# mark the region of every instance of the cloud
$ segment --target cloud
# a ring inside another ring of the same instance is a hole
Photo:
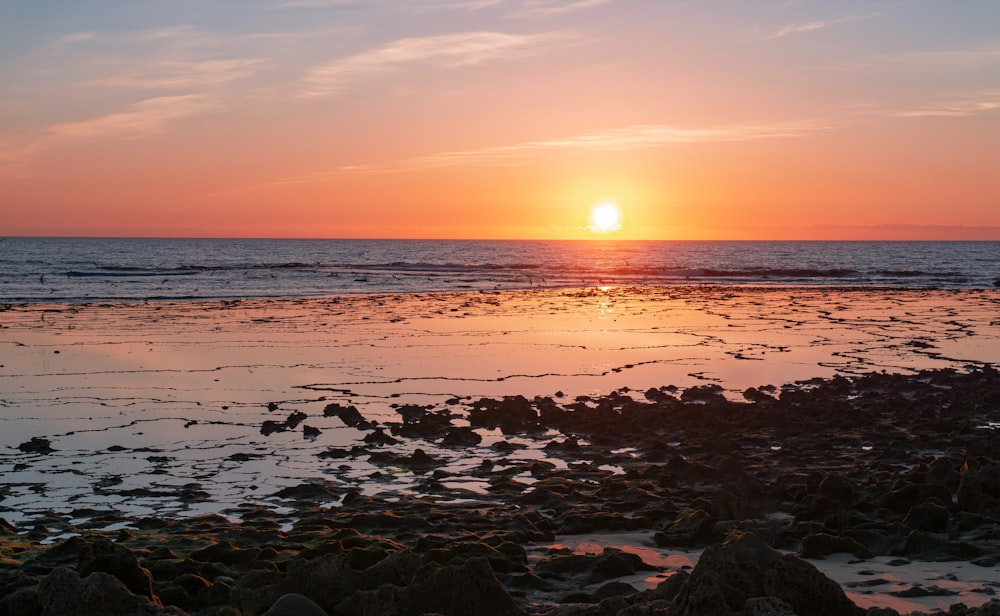
[[[41,144],[33,142],[29,143],[16,141],[12,139],[0,141],[0,181],[31,177],[30,162],[41,150]]]
[[[561,14],[573,12],[607,4],[612,0],[527,0],[523,3],[523,7],[519,14],[523,16],[540,16]]]
[[[72,138],[87,138],[110,137],[134,138],[163,132],[169,123],[215,107],[215,103],[207,96],[202,94],[189,94],[187,95],[155,97],[132,104],[118,112],[82,121],[56,124],[48,127],[47,132],[52,136]]]
[[[629,151],[653,148],[673,144],[749,141],[759,139],[801,137],[828,131],[831,127],[814,122],[792,122],[788,123],[727,125],[695,129],[688,129],[659,124],[632,125],[607,131],[584,134],[560,139],[533,141],[510,145],[468,150],[437,153],[388,164],[358,165],[341,168],[341,171],[360,172],[385,172],[474,164],[504,164],[519,163],[532,154],[549,151]]]
[[[979,69],[992,66],[1000,62],[1000,41],[991,41],[968,47],[908,52],[882,57],[883,62],[898,65],[911,65],[922,68],[929,67],[965,70]]]
[[[458,0],[458,1],[427,3],[419,5],[418,10],[423,11],[456,10],[475,11],[506,5],[506,0]]]
[[[847,23],[872,19],[880,16],[879,11],[861,16],[852,16],[835,19],[814,21],[805,23],[789,25],[766,38],[768,40],[774,40],[792,34],[825,29]]]
[[[905,109],[897,109],[886,114],[897,117],[965,117],[993,111],[1000,110],[1000,90],[988,90],[965,96]]]
[[[336,95],[363,81],[401,70],[406,67],[421,64],[430,64],[448,68],[466,66],[521,57],[536,52],[558,40],[567,38],[565,34],[549,33],[522,35],[483,31],[396,40],[389,44],[313,68],[307,72],[302,81],[305,96]]]
[[[125,71],[91,80],[86,85],[121,87],[133,89],[149,89],[172,88],[189,89],[195,87],[215,87],[228,82],[253,75],[256,67],[262,61],[254,59],[229,59],[190,61],[163,59],[138,64]]]
[[[294,9],[301,8],[337,8],[349,6],[355,6],[378,3],[378,0],[373,1],[369,0],[366,2],[362,0],[288,0],[274,5],[270,8],[277,9],[285,9],[290,8]]]

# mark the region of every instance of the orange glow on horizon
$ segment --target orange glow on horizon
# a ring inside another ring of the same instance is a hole
[[[0,59],[0,115],[0,235],[653,240],[1000,239],[1000,183],[996,178],[1000,96],[994,81],[996,54],[982,43],[991,7],[956,11],[946,2],[827,16],[815,3],[778,2],[768,11],[724,11],[710,3],[541,2],[439,2],[426,12],[404,3],[360,2],[275,2],[231,20],[229,2],[135,5],[123,17],[112,2],[87,13],[55,18],[39,2],[0,12],[17,27]],[[590,220],[589,207],[611,197],[626,208],[616,223]]]

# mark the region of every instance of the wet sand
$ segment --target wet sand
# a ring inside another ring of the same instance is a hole
[[[351,493],[378,502],[415,498],[441,503],[495,499],[498,475],[529,486],[548,475],[572,477],[579,460],[545,447],[568,437],[566,428],[544,423],[530,429],[476,422],[477,400],[521,396],[537,409],[548,404],[565,409],[622,407],[627,399],[648,404],[670,399],[690,404],[745,404],[745,394],[774,398],[815,388],[821,379],[879,374],[918,375],[923,371],[972,370],[1000,363],[1000,291],[686,287],[665,289],[619,288],[224,302],[3,306],[0,312],[0,516],[22,530],[44,523],[33,541],[52,544],[85,530],[116,530],[146,516],[174,519],[217,513],[237,520],[250,504],[292,527],[304,506],[287,495],[303,485],[323,485],[330,497],[315,506],[334,513]],[[456,438],[473,432],[481,441],[446,444],[440,431],[398,433],[395,426],[407,412],[445,417]],[[624,440],[589,471],[610,481],[644,459]],[[828,473],[844,460],[821,452],[799,465]],[[346,422],[341,411],[352,406],[365,423]],[[415,463],[418,451],[434,462],[428,468]],[[753,514],[795,515],[781,508]],[[929,442],[923,455],[934,457],[935,443]],[[914,452],[882,452],[901,458]]]

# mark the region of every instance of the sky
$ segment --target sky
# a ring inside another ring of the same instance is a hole
[[[616,239],[1000,239],[1000,3],[995,0],[51,0],[6,0],[0,7],[0,235],[103,236]],[[588,214],[599,204],[614,204],[621,218],[611,227],[595,228]]]

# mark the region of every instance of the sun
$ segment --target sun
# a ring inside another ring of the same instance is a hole
[[[592,208],[590,214],[590,224],[588,229],[595,233],[609,233],[617,231],[621,229],[621,210],[617,203],[610,201],[603,201]]]

